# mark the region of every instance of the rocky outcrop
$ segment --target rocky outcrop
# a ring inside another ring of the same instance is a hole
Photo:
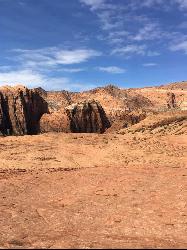
[[[167,95],[167,105],[168,109],[173,109],[177,107],[176,102],[176,98],[174,93],[170,92],[168,92]]]
[[[133,134],[139,132],[146,134],[146,133],[163,135],[166,134],[174,134],[176,135],[187,134],[187,111],[172,110],[172,111],[159,112],[155,112],[149,115],[143,120],[133,126],[122,129],[119,132],[120,134],[133,133]]]
[[[62,132],[85,133],[103,133],[106,129],[110,127],[110,124],[102,107],[97,101],[91,100],[73,104],[68,106],[64,109],[54,112],[48,115],[44,115],[41,120],[40,123],[41,132]]]
[[[112,133],[117,131],[121,129],[130,127],[138,123],[146,118],[147,114],[142,110],[136,110],[138,111],[134,111],[127,113],[123,113],[121,112],[120,116],[116,116],[116,118],[112,123],[111,127],[105,132],[108,133]]]
[[[44,113],[48,112],[48,105],[36,90],[30,90],[23,86],[19,86],[13,87],[6,86],[0,88],[0,133],[4,135],[12,135],[37,134],[40,130],[39,126],[39,122],[41,117]]]
[[[41,133],[52,132],[62,132],[66,133],[71,132],[70,125],[70,121],[68,116],[65,110],[66,109],[61,109],[61,110],[54,112],[50,114],[44,114],[41,119],[40,122],[40,129]]]
[[[75,104],[69,105],[71,106],[66,107],[66,111],[70,121],[70,128],[72,132],[79,133],[104,133],[106,129],[110,127],[110,124],[104,110],[100,104],[100,103],[94,100],[89,100],[91,101],[86,101]]]

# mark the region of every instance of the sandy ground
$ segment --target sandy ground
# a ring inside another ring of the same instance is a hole
[[[100,135],[92,134],[52,134],[18,137],[0,137],[0,247],[11,248],[125,248],[187,248],[187,135],[174,135],[166,136],[137,134],[133,135],[129,134],[124,135],[110,134]]]

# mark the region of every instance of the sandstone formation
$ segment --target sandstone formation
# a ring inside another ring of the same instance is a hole
[[[187,82],[182,83],[177,83],[159,86],[157,87],[133,88],[126,89],[124,88],[119,88],[111,84],[105,87],[99,87],[92,90],[81,92],[55,91],[51,91],[47,92],[45,99],[48,103],[50,112],[57,111],[70,105],[74,103],[82,102],[87,101],[93,99],[99,102],[105,111],[108,118],[111,123],[115,122],[119,118],[131,112],[136,111],[141,109],[146,112],[155,111],[168,111],[168,93],[173,93],[175,96],[175,104],[179,110],[187,110]]]
[[[0,130],[2,134],[14,134],[18,135],[27,134],[35,134],[40,131],[39,122],[41,127],[41,132],[97,132],[102,133],[111,127],[108,132],[131,126],[139,122],[150,114],[156,112],[166,112],[172,109],[183,110],[187,110],[187,81],[180,83],[174,83],[166,85],[162,85],[157,87],[133,88],[127,89],[119,88],[111,84],[105,87],[99,87],[92,90],[81,92],[57,91],[46,91],[40,87],[32,90],[29,90],[23,86],[19,86],[14,88],[8,87],[4,87],[0,89]],[[43,114],[44,116],[40,119]]]
[[[171,92],[168,92],[167,95],[167,105],[168,109],[173,109],[177,107],[176,102],[175,94]]]
[[[71,132],[70,125],[70,121],[65,109],[61,109],[61,110],[48,114],[44,114],[41,119],[40,122],[40,129],[41,133],[52,132],[62,132],[66,133]]]
[[[37,91],[30,90],[23,86],[19,86],[13,87],[6,86],[0,88],[0,133],[4,135],[12,135],[37,134],[39,131],[39,122],[41,117],[44,113],[48,112],[48,107],[46,101],[41,97]]]
[[[112,133],[124,128],[128,128],[136,124],[145,119],[148,114],[145,112],[141,110],[136,110],[138,111],[134,111],[127,113],[121,114],[120,116],[116,117],[116,118],[112,123],[111,127],[105,132],[109,133]]]
[[[140,132],[144,134],[144,135],[149,134],[155,134],[166,135],[166,134],[170,135],[175,134],[173,135],[187,134],[187,111],[171,110],[172,111],[160,112],[152,114],[151,114],[137,124],[129,128],[128,127],[120,130],[119,131],[120,134],[134,133],[138,133]]]
[[[41,118],[40,124],[41,132],[62,132],[85,133],[103,133],[106,129],[110,127],[110,124],[107,118],[104,110],[100,104],[93,100],[89,100],[91,101],[86,101],[78,103],[75,103],[66,107],[65,109],[62,108],[61,110],[54,112],[50,114],[46,114]]]
[[[87,101],[81,102],[77,104],[73,104],[67,107],[66,110],[68,116],[70,120],[70,127],[72,132],[79,133],[101,133],[105,132],[106,129],[110,127],[110,124],[104,110],[100,104],[100,103],[94,100],[90,100],[92,101]]]

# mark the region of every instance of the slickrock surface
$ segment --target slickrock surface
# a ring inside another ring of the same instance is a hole
[[[0,138],[0,247],[16,248],[108,248],[187,248],[187,239],[186,235],[187,227],[187,135],[159,135],[145,134],[140,132],[135,134],[120,135],[110,134],[56,134],[52,133],[34,136]]]
[[[48,112],[47,104],[45,100],[41,97],[37,91],[30,90],[23,86],[19,86],[13,87],[6,86],[0,88],[0,133],[6,135],[16,135],[33,134],[37,134],[39,131],[39,122],[41,117],[44,113]]]

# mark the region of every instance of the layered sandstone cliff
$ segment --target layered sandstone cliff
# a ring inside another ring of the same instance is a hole
[[[62,132],[85,133],[103,133],[106,129],[110,127],[110,123],[103,108],[102,107],[99,102],[92,100],[88,100],[90,101],[86,101],[72,104],[60,110],[47,115],[43,116],[40,122],[40,127],[42,132],[49,132],[53,131],[58,132]]]
[[[88,91],[81,92],[55,91],[46,91],[41,88],[30,90],[22,86],[12,87],[6,86],[0,88],[0,134],[13,135],[36,134],[40,132],[60,132],[103,133],[110,127],[108,132],[131,126],[139,122],[155,112],[166,112],[169,110],[187,110],[187,82],[183,82],[153,87],[124,89],[111,85],[105,87],[101,87]]]
[[[101,133],[105,132],[106,129],[110,127],[110,124],[105,112],[100,103],[94,100],[88,100],[90,101],[86,101],[75,104],[69,105],[71,106],[66,107],[66,111],[70,120],[70,127],[72,132],[81,133]]]
[[[39,133],[40,129],[39,124],[40,119],[43,114],[48,112],[48,106],[46,101],[42,98],[38,92],[34,90],[30,90],[24,86],[20,86],[12,87],[6,86],[0,88],[0,133],[4,135],[19,135],[30,134],[30,135]]]

